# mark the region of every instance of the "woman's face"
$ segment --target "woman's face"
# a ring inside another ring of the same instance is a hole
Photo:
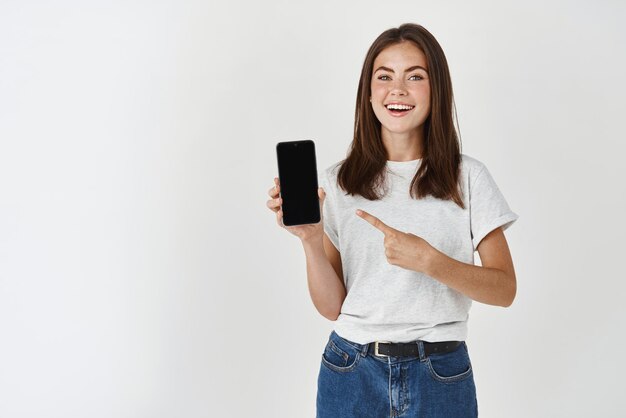
[[[405,41],[387,47],[375,58],[371,83],[371,105],[376,116],[380,122],[383,136],[389,137],[389,134],[410,134],[421,126],[427,118],[430,112],[430,85],[427,72],[428,68],[425,55],[413,42]]]

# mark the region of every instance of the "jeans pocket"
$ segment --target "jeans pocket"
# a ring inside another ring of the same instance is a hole
[[[447,353],[437,354],[433,354],[428,357],[426,362],[431,375],[435,380],[447,383],[460,381],[469,378],[472,374],[472,367],[471,363],[465,342],[463,342],[455,351]]]
[[[338,339],[330,338],[326,346],[322,355],[322,363],[330,369],[339,372],[348,372],[353,370],[359,362],[360,354],[356,348]]]

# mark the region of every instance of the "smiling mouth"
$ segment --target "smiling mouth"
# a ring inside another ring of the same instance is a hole
[[[414,109],[415,106],[408,105],[402,104],[387,104],[385,106],[390,113],[394,115],[400,115],[410,111],[410,110]]]

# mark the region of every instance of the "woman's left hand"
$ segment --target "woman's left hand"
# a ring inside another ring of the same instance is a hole
[[[389,263],[403,268],[421,272],[426,272],[431,258],[436,250],[427,241],[420,237],[410,233],[406,233],[395,229],[387,225],[374,216],[362,210],[357,210],[357,214],[384,234],[384,240],[385,254]]]

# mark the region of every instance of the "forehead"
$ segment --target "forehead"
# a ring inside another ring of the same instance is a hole
[[[402,41],[404,42],[394,44],[387,47],[381,51],[374,61],[374,70],[380,66],[385,66],[390,68],[401,67],[409,67],[415,65],[419,65],[425,68],[428,68],[425,54],[413,42],[407,41]]]

